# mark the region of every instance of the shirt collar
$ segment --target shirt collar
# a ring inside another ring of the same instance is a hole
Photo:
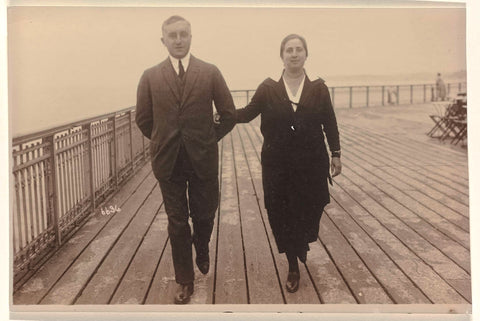
[[[186,72],[189,65],[190,59],[190,51],[186,56],[180,59],[174,57],[170,55],[169,56],[170,61],[173,67],[177,74],[178,76],[179,72],[179,68],[178,66],[179,64],[179,60],[181,60],[185,71]]]

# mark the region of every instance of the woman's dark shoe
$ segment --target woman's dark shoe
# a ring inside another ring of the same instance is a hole
[[[185,304],[189,302],[192,294],[193,294],[194,290],[194,285],[192,281],[191,283],[185,284],[179,284],[174,300],[175,305],[176,304]]]
[[[300,276],[299,271],[290,271],[288,274],[286,285],[286,288],[288,292],[293,293],[297,291],[299,287],[299,282]]]

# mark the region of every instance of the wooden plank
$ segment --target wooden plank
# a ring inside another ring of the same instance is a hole
[[[420,163],[426,163],[438,165],[445,163],[449,164],[454,163],[461,164],[465,162],[465,154],[456,151],[441,145],[436,145],[426,141],[422,141],[423,134],[420,135],[416,134],[412,137],[404,136],[405,133],[399,134],[391,129],[395,128],[390,126],[380,133],[375,127],[378,127],[378,123],[374,123],[372,126],[361,128],[357,126],[342,126],[342,134],[349,136],[356,136],[364,138],[366,140],[374,141],[376,145],[381,146],[383,151],[387,151],[391,154],[399,155],[402,159]],[[406,124],[400,124],[402,128]]]
[[[133,259],[119,286],[113,296],[110,304],[143,304],[147,294],[159,261],[165,247],[166,242],[168,242],[168,220],[163,205],[155,218]]]
[[[421,216],[415,213],[399,202],[389,196],[373,184],[368,181],[369,174],[358,168],[354,170],[350,168],[349,163],[345,163],[344,169],[349,170],[348,177],[353,182],[359,186],[374,199],[400,219],[411,228],[428,240],[451,259],[468,272],[470,271],[470,254],[468,250],[459,243],[445,234],[439,231],[437,226],[429,222]]]
[[[431,164],[433,162],[438,163],[438,160],[450,166],[459,162],[463,165],[460,171],[468,176],[468,172],[466,169],[466,154],[462,159],[455,158],[456,155],[451,150],[445,151],[437,148],[436,150],[430,153],[419,147],[417,142],[405,141],[395,144],[395,138],[390,136],[388,137],[381,135],[365,135],[366,130],[359,132],[353,131],[343,136],[356,141],[362,138],[362,142],[378,151],[382,151],[381,155],[388,155],[391,159],[395,159],[401,165],[409,168],[422,166],[422,170],[417,172],[423,176],[439,179],[441,173],[447,181],[456,184],[464,184],[463,186],[458,187],[461,192],[466,188],[464,182],[465,178],[459,177],[459,170],[453,173],[448,170],[442,172],[438,170],[439,164]]]
[[[389,304],[393,303],[386,291],[362,260],[329,217],[327,213],[324,213],[320,225],[319,237],[332,259],[334,264],[338,269],[344,278],[354,297],[355,302],[363,304]],[[320,282],[329,282],[328,286],[332,286],[330,279],[324,279],[319,275]],[[331,204],[327,206],[326,211],[329,212],[331,207],[336,205]],[[341,301],[337,302],[333,301],[332,303],[340,303]],[[323,247],[320,244],[316,247]],[[336,282],[332,284],[336,286]]]
[[[244,144],[245,154],[256,194],[260,204],[263,221],[268,222],[267,212],[264,206],[264,198],[262,180],[262,174],[260,160],[261,139],[255,132],[255,125],[246,124],[244,125],[238,125],[240,136]],[[279,254],[276,244],[272,241],[272,250],[274,255],[274,259],[282,286],[281,287],[287,304],[317,304],[321,302],[319,297],[304,265],[299,263],[300,272],[300,279],[299,290],[295,293],[290,293],[284,289],[286,280],[288,273],[288,263],[285,254]],[[267,225],[267,234],[269,239],[274,240],[274,238],[269,225]]]
[[[414,164],[407,162],[408,156],[405,156],[405,159],[399,159],[397,155],[398,151],[392,151],[389,153],[388,149],[384,148],[373,140],[367,141],[362,140],[360,133],[353,138],[346,138],[346,140],[350,140],[354,142],[354,146],[352,146],[352,150],[363,153],[367,161],[375,154],[375,161],[382,161],[383,169],[392,176],[396,176],[400,180],[417,189],[423,191],[431,197],[446,205],[456,209],[461,213],[467,213],[463,215],[468,216],[468,197],[463,193],[444,185],[434,181],[430,181],[424,172],[415,172],[405,166]],[[443,195],[448,195],[447,200]],[[382,152],[378,153],[379,148]]]
[[[177,285],[175,281],[175,276],[174,269],[172,261],[172,255],[170,242],[166,242],[163,253],[160,259],[160,261],[151,286],[148,292],[146,299],[145,304],[173,304],[174,300],[175,292],[177,288]],[[197,294],[194,292],[193,297]]]
[[[40,302],[42,304],[72,304],[88,282],[92,275],[104,259],[106,255],[115,243],[119,236],[133,218],[139,207],[145,200],[152,190],[157,182],[153,174],[151,174],[145,180],[139,188],[133,193],[128,202],[123,205],[121,212],[114,215],[111,219],[95,238],[82,252],[60,279]],[[110,204],[116,204],[111,201]]]
[[[247,289],[241,230],[237,191],[234,166],[231,133],[223,138],[222,171],[221,201],[220,205],[217,258],[216,264],[217,268],[216,273],[215,304],[230,304],[235,303],[244,304],[248,303]]]
[[[108,304],[128,267],[154,219],[158,212],[163,201],[160,189],[156,186],[125,229],[118,238],[116,242],[94,274],[75,302],[75,304]],[[122,215],[122,212],[115,214]]]
[[[469,184],[468,165],[466,161],[465,164],[459,165],[441,165],[435,166],[435,167],[438,172],[452,180],[456,180],[456,182],[464,187],[464,188],[468,189],[469,188]]]
[[[51,288],[65,272],[76,258],[81,254],[84,249],[95,237],[99,232],[112,217],[99,215],[95,213],[76,234],[60,247],[56,253],[17,291],[13,295],[13,300],[14,304],[38,304]],[[121,207],[129,200],[132,194],[151,172],[151,165],[147,164],[134,176],[130,179],[118,193],[111,198],[110,203],[117,204]]]
[[[239,209],[241,219],[248,281],[249,303],[254,304],[275,304],[284,303],[281,286],[277,275],[275,263],[272,256],[271,243],[267,236],[265,226],[269,222],[264,222],[261,215],[259,205],[259,201],[256,196],[253,187],[249,169],[247,165],[243,148],[243,143],[239,138],[238,127],[232,132],[233,140],[235,167],[238,187]]]
[[[360,212],[361,208],[352,200],[347,199],[342,192],[336,190],[331,192],[333,193],[332,205],[327,211],[328,216],[342,234],[370,271],[387,292],[390,298],[394,303],[401,304],[426,304],[432,302],[418,288],[404,271],[400,269],[396,260],[387,254],[357,223],[352,217],[352,213]],[[333,246],[330,253],[337,252]],[[353,273],[351,278],[357,278]],[[338,198],[341,202],[336,202]],[[365,296],[369,293],[363,293]],[[346,281],[350,283],[353,281]]]
[[[310,249],[308,259],[305,265],[309,275],[318,293],[322,303],[327,304],[356,304],[357,302],[339,272],[337,268],[319,241],[318,242],[309,243]]]
[[[382,168],[377,168],[373,169],[367,161],[367,160],[359,162],[358,159],[358,154],[353,154],[351,158],[349,153],[345,153],[345,159],[355,166],[359,166],[368,171],[371,175],[369,176],[372,181],[377,187],[391,195],[389,191],[393,185],[395,190],[400,190],[402,194],[410,195],[412,200],[416,203],[420,204],[424,207],[430,209],[450,222],[458,226],[463,232],[459,232],[458,238],[462,240],[462,244],[468,246],[469,240],[468,234],[464,233],[468,231],[469,227],[469,220],[464,216],[444,206],[420,191],[412,191],[414,187],[404,188],[406,184],[398,179],[397,177],[389,174]],[[410,202],[400,201],[407,206],[410,205]],[[411,196],[413,193],[416,196]],[[423,213],[418,211],[417,211],[417,213]]]
[[[454,263],[452,260],[417,233],[379,204],[377,200],[373,199],[351,180],[344,176],[346,184],[342,184],[342,188],[346,192],[360,204],[376,220],[372,225],[385,228],[401,242],[405,246],[429,266],[448,284],[453,288],[466,300],[471,301],[470,277],[467,272]]]
[[[430,267],[413,253],[390,232],[386,229],[350,196],[345,193],[336,193],[335,198],[340,205],[345,209],[354,220],[382,249],[398,266],[422,291],[433,303],[459,303],[463,304],[467,302]],[[338,184],[342,186],[348,185],[347,180],[340,176],[337,179]]]

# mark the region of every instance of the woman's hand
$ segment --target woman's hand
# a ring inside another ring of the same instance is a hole
[[[342,169],[342,167],[340,157],[332,157],[331,164],[331,169],[332,177],[334,177],[340,174]]]
[[[216,125],[220,124],[221,117],[219,113],[218,115],[218,112],[215,112],[214,117],[214,124],[218,124]]]

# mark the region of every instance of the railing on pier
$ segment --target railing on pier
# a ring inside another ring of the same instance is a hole
[[[103,201],[145,162],[149,153],[148,140],[144,139],[135,123],[135,111],[133,107],[124,110],[41,132],[13,139],[13,221],[14,281],[24,277],[34,265],[43,259],[57,247],[62,244],[93,211]]]
[[[135,123],[135,111],[132,107],[127,109],[45,131],[13,139],[13,224],[14,282],[26,276],[30,269],[44,259],[66,240],[85,220],[96,208],[146,161],[149,154],[148,140],[144,139]],[[432,101],[433,84],[423,85],[372,86],[329,87],[334,108],[347,108],[396,104],[409,104]],[[237,108],[245,106],[250,100],[256,90],[236,90],[231,92]],[[465,83],[447,84],[447,95],[452,96],[467,89]]]
[[[393,85],[383,86],[379,85],[373,86],[345,86],[329,87],[332,103],[335,108],[347,108],[368,107],[392,105],[407,104],[424,103],[434,101],[437,97],[435,84],[409,84],[407,85]],[[234,90],[232,93],[237,108],[245,106],[248,103],[256,90]],[[459,82],[455,83],[446,83],[447,96],[453,97],[458,93],[466,91],[467,87],[465,82]]]

